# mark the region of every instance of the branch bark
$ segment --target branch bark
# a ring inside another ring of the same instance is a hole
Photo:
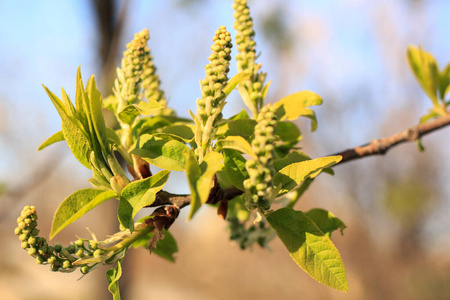
[[[385,138],[372,140],[370,143],[357,147],[349,149],[331,155],[341,155],[342,159],[339,164],[345,163],[354,160],[373,155],[383,155],[392,148],[402,143],[409,142],[413,142],[425,135],[444,127],[450,125],[450,113],[445,116],[435,120],[422,124],[417,125],[406,129],[401,132]]]
[[[372,140],[370,143],[357,147],[349,149],[331,155],[342,155],[342,160],[338,163],[340,164],[372,155],[382,155],[395,146],[407,142],[412,142],[423,136],[446,126],[450,125],[450,113],[443,117],[423,124],[417,125],[406,129],[401,132],[385,138]],[[174,205],[181,209],[182,208],[189,205],[191,200],[191,196],[187,194],[182,195],[169,193],[169,192],[163,190],[159,192],[158,191],[155,202],[149,207],[157,207],[167,205]],[[233,187],[222,189],[219,187],[209,195],[208,203],[216,203],[221,200],[230,200],[237,196],[241,195],[243,192],[235,187]],[[215,201],[209,201],[213,199]]]

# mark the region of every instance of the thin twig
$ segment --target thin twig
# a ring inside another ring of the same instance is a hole
[[[422,124],[416,125],[391,136],[385,138],[372,140],[370,143],[333,154],[334,155],[342,155],[342,160],[338,163],[340,164],[372,155],[383,155],[390,149],[399,144],[407,142],[413,142],[425,135],[446,126],[450,125],[450,114],[445,115],[447,116]]]

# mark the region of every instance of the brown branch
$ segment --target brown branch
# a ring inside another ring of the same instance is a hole
[[[187,194],[181,195],[177,194],[173,194],[166,191],[162,190],[157,193],[155,201],[148,207],[156,207],[166,205],[174,205],[181,209],[182,208],[190,204],[191,200],[191,196]],[[217,199],[216,203],[221,200],[230,200],[242,194],[243,192],[235,187],[229,187],[231,188],[220,189],[222,188],[217,189],[214,195],[210,194],[209,199],[213,198]],[[215,198],[220,194],[220,199]]]
[[[393,147],[404,142],[412,142],[425,135],[446,126],[450,125],[450,113],[445,116],[429,122],[411,127],[401,132],[382,139],[373,140],[368,144],[333,154],[334,155],[341,155],[342,159],[339,164],[365,157],[373,155],[382,155],[384,154]],[[157,193],[155,201],[150,207],[156,207],[168,205],[174,205],[181,209],[182,208],[189,205],[191,201],[191,196],[187,194],[179,195],[162,190]],[[235,187],[233,187],[222,189],[219,185],[215,185],[210,194],[207,203],[211,203],[214,204],[223,200],[230,200],[244,193]]]
[[[342,155],[342,160],[338,163],[340,164],[372,155],[383,155],[390,149],[399,144],[406,142],[412,142],[425,135],[446,126],[450,125],[450,114],[447,115],[438,119],[411,127],[401,132],[385,138],[372,140],[369,144],[364,145],[333,154],[334,155]]]

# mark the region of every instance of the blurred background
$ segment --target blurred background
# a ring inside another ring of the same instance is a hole
[[[200,97],[199,80],[203,78],[212,37],[218,26],[225,25],[234,37],[232,1],[191,0],[141,1],[86,0],[82,1],[0,1],[0,232],[2,239],[0,250],[0,299],[110,299],[105,275],[106,267],[97,270],[80,280],[81,274],[77,271],[71,274],[52,273],[47,266],[40,266],[22,250],[15,234],[16,219],[24,205],[35,205],[38,209],[40,234],[48,236],[53,215],[60,202],[77,189],[88,187],[91,173],[74,159],[65,143],[59,143],[39,153],[35,149],[50,135],[60,130],[60,119],[41,86],[42,83],[59,96],[61,86],[74,98],[76,69],[80,65],[85,82],[94,73],[104,97],[110,94],[115,71],[127,43],[144,27],[150,30],[150,48],[170,106],[181,116],[188,117],[188,108],[195,112],[195,100]],[[296,266],[279,240],[271,244],[272,252],[256,248],[244,251],[230,241],[225,222],[218,218],[212,208],[204,207],[193,221],[187,223],[185,212],[170,229],[180,246],[176,264],[172,264],[142,249],[130,250],[124,262],[125,273],[120,282],[123,299],[339,299],[450,299],[450,171],[450,160],[447,155],[450,144],[450,128],[445,128],[423,138],[425,153],[419,153],[414,143],[398,146],[382,157],[372,157],[338,166],[334,177],[323,175],[318,178],[296,206],[300,211],[323,206],[343,220],[348,227],[342,236],[335,232],[333,239],[341,253],[346,267],[350,290],[347,294],[336,291],[317,283]],[[315,109],[319,122],[318,130],[310,134],[308,121],[299,121],[304,136],[301,146],[312,157],[323,156],[367,143],[372,139],[386,137],[416,124],[431,105],[411,74],[405,58],[407,45],[419,45],[434,54],[442,69],[450,60],[450,2],[442,0],[316,1],[248,1],[255,26],[257,47],[261,54],[259,60],[272,83],[267,100],[273,102],[291,93],[302,90],[312,90],[323,97],[325,104]],[[68,243],[77,236],[89,238],[87,227],[95,231],[100,240],[117,231],[116,202],[110,199],[56,236],[54,242]],[[177,193],[188,193],[184,173],[174,172],[165,189]],[[228,99],[224,115],[228,117],[244,107],[234,91]],[[230,73],[237,73],[234,59]]]

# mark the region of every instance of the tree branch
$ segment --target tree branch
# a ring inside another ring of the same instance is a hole
[[[429,122],[411,127],[401,132],[385,138],[372,140],[369,144],[364,145],[333,154],[334,155],[342,155],[342,160],[338,163],[340,164],[372,155],[383,155],[390,149],[399,144],[406,142],[412,142],[425,135],[446,126],[450,125],[450,113],[445,116]]]
[[[382,155],[384,154],[393,147],[404,142],[412,142],[425,135],[446,126],[450,125],[450,113],[443,117],[423,124],[421,124],[411,127],[401,132],[385,138],[373,140],[368,144],[333,154],[334,155],[342,155],[342,160],[338,163],[340,164],[372,155]],[[189,205],[191,201],[191,196],[188,194],[173,194],[166,191],[162,190],[157,193],[155,201],[148,207],[156,207],[168,205],[174,205],[181,209],[182,208]],[[244,193],[235,187],[232,187],[223,189],[216,185],[211,191],[207,202],[214,204],[222,200],[230,200],[237,196],[238,196]]]

